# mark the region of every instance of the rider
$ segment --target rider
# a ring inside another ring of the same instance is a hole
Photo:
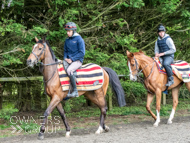
[[[82,38],[76,31],[77,28],[75,23],[73,22],[69,22],[65,25],[65,29],[67,32],[68,37],[65,41],[64,48],[64,59],[69,65],[69,67],[67,69],[67,73],[70,79],[72,87],[73,87],[73,91],[72,93],[67,95],[67,97],[78,97],[78,93],[76,85],[75,76],[74,78],[73,72],[80,68],[83,62],[85,53],[85,44],[83,39]]]
[[[174,59],[174,53],[176,52],[176,48],[173,41],[169,35],[165,33],[166,31],[165,27],[161,24],[158,27],[158,32],[157,30],[159,37],[158,35],[158,39],[155,43],[155,57],[160,57],[160,60],[162,64],[166,71],[168,77],[168,81],[166,85],[167,86],[169,87],[170,86],[173,84],[174,84],[174,80],[172,79],[174,79],[172,75],[173,75],[171,64],[173,63]]]

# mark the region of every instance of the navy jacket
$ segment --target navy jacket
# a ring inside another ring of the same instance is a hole
[[[67,38],[64,45],[64,61],[67,58],[72,60],[73,62],[78,60],[82,62],[80,63],[83,63],[85,52],[85,45],[84,41],[81,36],[77,33],[76,33],[71,37]]]
[[[171,37],[169,36],[166,37],[160,40],[157,40],[157,44],[159,48],[159,52],[162,53],[166,52],[170,50],[169,46],[166,44],[166,40]],[[166,55],[166,56],[170,56],[174,58],[174,53],[172,54]],[[161,56],[164,57],[165,57],[165,56]]]

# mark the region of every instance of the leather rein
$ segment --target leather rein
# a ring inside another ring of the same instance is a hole
[[[133,76],[137,76],[137,79],[140,79],[140,82],[143,83],[143,84],[145,88],[149,93],[153,94],[145,85],[144,81],[150,76],[153,71],[153,66],[154,68],[155,59],[153,62],[151,69],[151,71],[148,76],[144,78],[144,79],[140,77],[141,72],[146,68],[149,64],[148,64],[143,68],[139,71],[139,65],[135,57],[134,58],[136,67],[137,68],[133,71],[129,73],[132,74],[132,72],[137,71],[137,74]]]
[[[46,44],[47,43],[43,43],[44,48],[42,50],[39,55],[38,57],[32,50],[32,54],[36,57],[36,61],[35,59],[36,62],[37,60],[36,65],[40,64],[39,69],[43,76],[44,77],[43,73],[44,67],[45,66],[57,65],[58,64],[62,62],[56,62],[49,64],[42,64],[44,63],[39,61],[44,51],[44,56],[45,58]],[[47,80],[45,81],[43,78],[44,83],[46,83],[51,80],[54,76],[57,69],[56,67],[51,77]]]

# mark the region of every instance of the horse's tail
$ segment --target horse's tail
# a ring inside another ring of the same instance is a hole
[[[112,89],[114,92],[117,98],[118,103],[120,107],[125,106],[126,104],[124,91],[121,85],[120,81],[116,72],[110,68],[106,67],[103,67],[104,70],[108,73],[109,77],[109,82],[111,85]]]

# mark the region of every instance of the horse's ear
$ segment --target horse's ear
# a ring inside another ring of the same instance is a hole
[[[43,37],[43,43],[47,42],[46,41],[46,37]]]
[[[139,52],[144,54],[144,53],[141,49]]]
[[[133,57],[135,55],[127,50],[126,53],[128,58],[129,57]]]
[[[39,41],[37,37],[35,37],[35,41],[38,42]]]

